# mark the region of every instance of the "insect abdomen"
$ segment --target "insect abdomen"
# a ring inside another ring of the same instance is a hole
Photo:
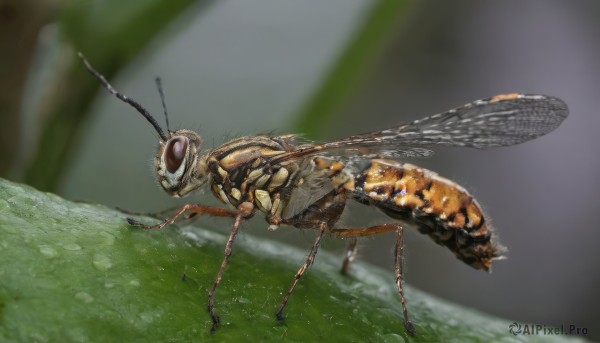
[[[356,200],[377,206],[390,216],[416,225],[421,233],[427,234],[437,243],[447,247],[461,260],[476,269],[490,270],[493,259],[500,257],[503,248],[495,243],[492,228],[487,224],[480,206],[467,191],[460,186],[432,172],[413,165],[386,160],[372,160],[368,166],[355,177],[355,188],[352,192]]]

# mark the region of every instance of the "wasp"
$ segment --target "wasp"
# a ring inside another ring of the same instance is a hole
[[[241,222],[262,211],[271,231],[283,224],[303,229],[317,230],[316,238],[306,259],[294,277],[275,314],[278,320],[284,320],[283,311],[296,285],[314,261],[322,239],[326,234],[349,239],[348,249],[342,265],[342,272],[346,274],[357,253],[357,238],[393,231],[396,235],[394,276],[402,306],[404,327],[413,336],[416,331],[409,317],[403,289],[403,268],[404,226],[413,226],[433,239],[436,243],[449,249],[457,258],[473,268],[490,272],[493,260],[502,258],[505,250],[497,241],[496,235],[480,205],[466,189],[434,172],[398,160],[408,157],[425,157],[432,154],[431,147],[467,147],[481,149],[514,145],[537,138],[556,129],[568,115],[568,108],[562,100],[552,96],[511,93],[475,101],[454,109],[389,129],[351,136],[340,140],[323,143],[307,142],[295,135],[263,135],[240,137],[209,150],[203,149],[202,136],[188,129],[170,130],[163,91],[158,78],[157,83],[167,124],[166,132],[144,107],[131,98],[115,90],[105,78],[79,53],[84,65],[109,93],[133,107],[152,125],[159,137],[159,144],[154,163],[159,183],[166,192],[174,197],[183,197],[205,186],[227,207],[216,207],[188,203],[158,225],[145,225],[128,218],[129,224],[149,229],[159,229],[171,224],[183,214],[233,218],[233,224],[217,276],[209,292],[207,308],[212,321],[212,332],[219,328],[220,318],[215,308],[215,293],[226,269]],[[349,199],[378,208],[397,221],[370,227],[335,227]]]

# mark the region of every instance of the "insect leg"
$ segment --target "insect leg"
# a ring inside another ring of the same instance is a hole
[[[401,301],[404,318],[404,325],[409,334],[415,335],[416,330],[409,318],[408,310],[406,305],[403,287],[403,274],[404,256],[403,254],[404,250],[404,246],[403,229],[399,224],[396,230],[397,234],[395,250],[395,280],[399,293]]]
[[[411,335],[415,334],[416,330],[410,320],[404,294],[403,284],[404,246],[403,228],[400,224],[396,223],[386,224],[365,228],[342,228],[329,230],[331,233],[339,237],[353,237],[370,236],[394,230],[396,231],[395,261],[395,268],[394,270],[395,280],[399,293],[401,301],[404,319],[404,325],[406,329]]]
[[[120,207],[117,206],[116,209],[117,210],[125,214],[132,215],[145,216],[149,216],[158,219],[164,216],[169,213],[173,212],[180,209],[180,206],[173,207],[163,210],[155,212],[137,211],[135,211],[127,209]]]
[[[375,235],[391,231],[396,230],[401,226],[395,222],[390,224],[385,224],[364,228],[343,228],[331,229],[330,232],[334,235],[341,238],[351,238],[369,236]]]
[[[346,251],[346,255],[344,258],[342,266],[341,271],[342,274],[346,275],[349,273],[349,269],[352,262],[355,260],[358,253],[358,242],[357,238],[351,238],[347,245]]]
[[[224,257],[221,264],[219,271],[212,287],[209,292],[207,308],[213,322],[211,332],[215,332],[218,327],[220,323],[220,319],[216,312],[214,308],[214,295],[217,288],[222,278],[225,269],[228,263],[228,260],[231,255],[232,250],[232,246],[238,232],[240,223],[244,216],[242,212],[239,212],[235,218],[235,221],[233,225],[232,230],[226,244],[224,253]]]
[[[239,215],[240,211],[224,208],[191,204],[186,204],[177,211],[170,217],[166,219],[160,223],[156,225],[145,225],[131,218],[127,218],[128,224],[142,227],[148,229],[160,229],[168,225],[173,223],[176,219],[186,211],[190,211],[192,213],[189,215],[202,215],[204,214],[212,216],[223,217],[235,217]]]
[[[338,237],[345,238],[351,238],[351,239],[347,247],[347,253],[344,259],[341,270],[342,274],[348,274],[351,262],[355,259],[358,252],[358,246],[356,237],[369,236],[379,234],[397,229],[400,226],[397,224],[385,224],[364,228],[339,228],[330,230],[330,232]]]
[[[275,314],[278,321],[283,321],[283,311],[287,303],[289,298],[297,284],[299,280],[314,261],[317,252],[321,241],[326,232],[327,224],[323,222],[319,225],[319,233],[316,239],[306,260],[296,274],[292,283],[292,284],[282,300],[281,304]]]

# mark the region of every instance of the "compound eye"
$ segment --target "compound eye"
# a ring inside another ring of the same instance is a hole
[[[189,144],[189,139],[184,136],[176,136],[169,140],[165,149],[165,158],[167,170],[168,172],[173,173],[179,168],[186,154],[187,149]]]

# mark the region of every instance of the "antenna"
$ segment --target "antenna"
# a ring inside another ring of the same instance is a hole
[[[165,97],[162,85],[162,81],[160,77],[156,77],[155,81],[160,97],[164,113],[166,124],[167,132],[171,132],[169,126],[169,122],[167,109],[166,104]]]
[[[146,109],[134,100],[123,94],[115,90],[102,74],[95,70],[81,52],[79,52],[78,55],[83,62],[86,68],[101,84],[106,90],[124,102],[127,103],[133,107],[148,120],[163,141],[167,141],[168,139],[163,130],[157,122],[154,117],[152,117]]]

